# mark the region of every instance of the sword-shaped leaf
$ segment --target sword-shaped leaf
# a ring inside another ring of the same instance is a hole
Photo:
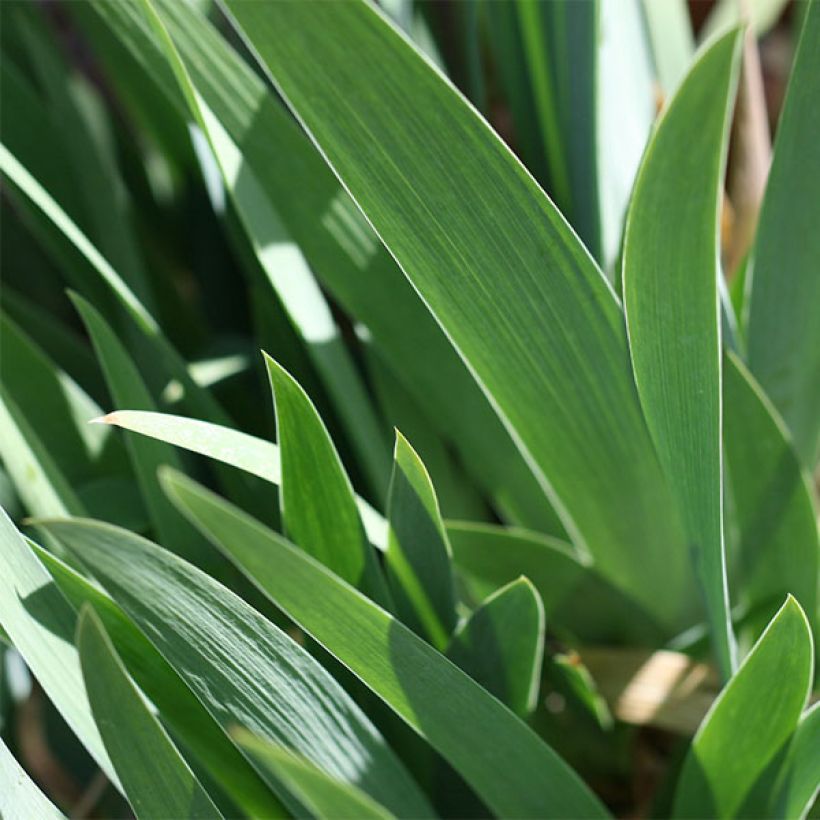
[[[131,681],[102,624],[88,605],[81,613],[78,622],[76,639],[85,683],[94,718],[137,818],[177,817],[182,818],[222,818],[221,814],[186,763],[158,720],[150,711],[142,695]]]
[[[271,600],[342,662],[411,727],[431,744],[460,774],[490,808],[500,816],[577,817],[606,816],[604,808],[573,771],[512,712],[418,636],[303,551],[236,508],[186,477],[166,471],[162,477],[169,495]]]
[[[729,621],[722,522],[721,433],[721,364],[718,285],[718,219],[731,104],[733,98],[739,43],[739,33],[733,30],[702,53],[667,108],[649,144],[633,192],[624,242],[623,278],[624,300],[635,379],[645,416],[661,462],[676,495],[696,573],[705,597],[715,650],[725,677],[733,668],[733,642]]]

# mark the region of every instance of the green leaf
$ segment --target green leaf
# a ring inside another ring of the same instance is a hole
[[[449,543],[440,515],[437,498],[429,476],[421,460],[400,432],[396,431],[394,462],[388,502],[388,542],[385,557],[385,566],[398,617],[440,651],[446,647],[457,622],[455,593]]]
[[[464,363],[362,215],[301,131],[254,72],[199,13],[188,4],[161,0],[157,4],[199,94],[242,153],[243,169],[250,168],[318,277],[350,315],[366,325],[392,366],[438,426],[440,434],[454,440],[459,455],[476,480],[492,494],[504,516],[533,528],[563,536],[563,529],[542,488]],[[185,111],[179,88],[135,2],[103,2],[73,7],[95,13],[140,62],[157,89]]]
[[[820,788],[820,705],[816,704],[804,713],[792,737],[781,769],[773,790],[772,801],[772,816],[788,818],[804,818],[816,799]]]
[[[193,566],[148,541],[119,528],[97,522],[77,520],[38,522],[38,526],[61,542],[86,565],[114,599],[146,635],[225,730],[237,725],[288,747],[312,761],[330,775],[356,786],[400,816],[422,817],[430,815],[426,801],[379,733],[337,682],[300,646],[233,593]],[[270,784],[285,801],[280,784],[271,780]],[[269,773],[259,770],[267,781]]]
[[[570,594],[588,569],[574,554],[570,545],[559,540],[523,530],[505,528],[494,525],[447,521],[447,532],[458,569],[467,574],[471,588],[476,590],[480,598],[484,598],[500,587],[510,584],[522,575],[526,576],[538,592],[547,616]]]
[[[738,670],[716,700],[694,738],[677,785],[674,806],[675,817],[731,817],[741,805],[746,794],[795,729],[808,696],[813,672],[813,650],[810,630],[804,614],[795,600],[789,597]]]
[[[536,590],[529,580],[522,577],[497,591],[483,602],[467,621],[461,625],[447,648],[446,656],[517,714],[523,717],[533,710],[537,702],[542,663],[545,626],[544,607]]]
[[[141,411],[122,410],[106,415],[100,421],[151,437],[216,460],[252,474],[276,485],[281,485],[280,453],[278,445],[241,432],[208,422],[169,414]],[[363,499],[356,497],[356,503],[370,543],[381,549],[386,549],[386,523],[383,517]]]
[[[54,364],[31,338],[4,313],[0,313],[0,372],[3,384],[16,405],[25,413],[26,420],[68,480],[76,484],[100,474],[102,470],[122,470],[127,468],[122,449],[106,430],[90,427],[87,422],[100,414],[100,408],[68,375]]]
[[[162,479],[172,499],[278,606],[344,664],[412,728],[430,743],[464,778],[491,809],[501,816],[578,817],[606,816],[605,810],[572,770],[506,707],[394,618],[285,539],[185,477],[166,471]]]
[[[815,229],[820,206],[820,147],[816,136],[820,131],[820,65],[820,4],[815,0],[807,4],[803,29],[778,127],[768,183],[758,224],[757,236],[747,274],[749,293],[747,339],[749,367],[786,422],[802,462],[809,471],[814,470],[820,439],[820,326],[816,314],[820,298],[820,278],[817,274],[817,261],[820,256],[820,233]]]
[[[91,605],[106,629],[129,673],[159,711],[162,718],[232,800],[250,816],[285,817],[284,809],[218,724],[161,654],[116,603],[97,587],[59,559],[30,541],[30,546],[49,572],[60,591],[77,612],[85,605]]]
[[[169,549],[202,567],[209,567],[212,571],[218,569],[219,562],[214,560],[213,551],[203,544],[200,537],[169,503],[157,482],[157,468],[164,463],[181,469],[182,465],[176,451],[170,446],[145,438],[128,436],[126,444],[140,488],[158,537]],[[99,312],[89,303],[77,294],[70,295],[82,318],[104,372],[115,405],[151,411],[155,408],[153,400],[130,356]]]
[[[236,208],[240,221],[260,264],[291,322],[303,341],[337,408],[361,459],[363,467],[376,496],[382,496],[389,476],[389,458],[383,434],[360,376],[339,333],[329,307],[301,252],[289,237],[253,171],[245,166],[241,151],[199,95],[158,10],[150,0],[141,0],[143,11],[164,50],[194,120],[203,131],[213,152],[226,189]]]
[[[75,515],[84,513],[83,505],[73,488],[26,419],[25,415],[0,384],[0,454],[17,493],[28,511],[37,515]]]
[[[818,560],[820,545],[810,479],[801,467],[779,415],[739,359],[730,352],[724,358],[724,436],[727,478],[731,489],[735,522],[739,532],[737,575],[737,602],[769,619],[787,593],[794,594],[812,623],[817,624],[818,601],[817,594]]]
[[[267,355],[265,359],[275,404],[277,431],[280,447],[282,480],[281,503],[283,522],[293,541],[341,577],[363,590],[380,603],[389,600],[381,570],[366,536],[356,505],[352,487],[330,437],[311,401],[294,379]]]
[[[192,772],[155,716],[151,714],[141,694],[131,681],[98,616],[87,605],[79,615],[76,640],[88,696],[96,722],[137,818],[174,817],[209,818],[222,816]]]
[[[591,552],[602,572],[644,602],[666,625],[685,619],[684,611],[691,603],[688,558],[670,495],[642,416],[631,374],[623,318],[614,293],[570,228],[514,157],[467,103],[373,8],[363,3],[261,4],[226,0],[225,4],[242,33],[340,177],[474,373],[543,484],[580,552]],[[373,64],[390,64],[390,72],[372,71]]]
[[[41,791],[11,753],[4,741],[0,737],[0,815],[7,820],[64,820],[64,816]]]
[[[49,574],[33,553],[4,511],[0,509],[0,623],[50,700],[94,759],[114,784],[119,782],[91,714],[82,678],[78,656],[73,643],[74,612],[55,585]]]
[[[733,668],[733,640],[729,621],[722,520],[721,447],[721,383],[718,278],[718,218],[728,133],[728,120],[735,87],[740,38],[733,30],[702,53],[668,106],[650,142],[636,182],[625,235],[623,267],[624,302],[636,383],[647,422],[668,479],[676,494],[696,572],[705,596],[715,651],[725,677]]]
[[[342,820],[387,820],[394,816],[356,787],[332,778],[315,765],[280,746],[259,738],[244,730],[237,730],[232,735],[247,753],[272,772],[316,817],[330,817]]]
[[[642,0],[649,38],[652,48],[658,81],[662,90],[668,95],[676,89],[689,67],[695,50],[695,46],[687,0]]]

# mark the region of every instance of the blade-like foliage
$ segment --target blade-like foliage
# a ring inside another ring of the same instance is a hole
[[[781,414],[790,430],[799,456],[807,469],[814,469],[820,438],[820,322],[816,321],[820,297],[820,277],[817,266],[820,255],[820,233],[816,228],[820,202],[820,107],[817,103],[820,93],[820,3],[814,0],[805,4],[804,25],[778,128],[769,179],[759,220],[757,238],[747,278],[749,309],[747,325],[748,362],[751,370]]]
[[[570,546],[564,542],[519,529],[507,529],[493,525],[464,522],[447,522],[447,532],[457,567],[469,577],[470,586],[478,591],[480,598],[484,598],[500,587],[513,582],[521,575],[525,575],[538,591],[547,615],[551,615],[553,611],[574,589],[587,569],[575,556]]]
[[[429,814],[425,799],[378,732],[342,688],[307,652],[233,593],[196,568],[150,542],[121,529],[94,521],[75,520],[38,522],[38,526],[57,539],[90,568],[109,593],[147,636],[224,729],[237,724],[259,735],[286,745],[340,780],[354,784],[400,816],[421,817]],[[271,782],[273,788],[282,790],[281,784]]]
[[[7,820],[64,820],[64,816],[41,791],[11,753],[2,738],[0,738],[0,815]]]
[[[351,670],[451,764],[493,811],[501,815],[553,817],[606,815],[603,808],[574,772],[543,742],[498,701],[416,635],[301,550],[218,497],[181,475],[166,472],[163,479],[171,497],[218,546],[284,611]]]
[[[484,387],[524,453],[539,472],[579,550],[592,552],[602,572],[638,597],[666,623],[678,622],[688,604],[686,551],[671,498],[641,413],[628,362],[627,342],[617,298],[570,228],[522,167],[455,90],[370,6],[363,4],[258,4],[226,0],[225,5],[245,38]],[[406,94],[413,94],[413,108],[406,106]],[[389,74],[372,66],[390,64]]]
[[[214,719],[159,652],[116,603],[96,586],[52,554],[29,542],[38,557],[52,576],[59,590],[77,613],[85,606],[91,606],[102,622],[128,672],[158,710],[163,721],[196,757],[212,778],[235,803],[251,816],[286,817],[285,810]]]
[[[727,353],[724,362],[724,433],[727,475],[731,490],[735,523],[738,529],[737,579],[735,586],[739,601],[767,623],[787,593],[794,594],[813,625],[817,624],[817,582],[820,545],[810,480],[802,469],[783,423],[765,395],[741,362],[732,353]]]
[[[80,614],[77,630],[77,643],[84,679],[95,720],[137,818],[154,818],[162,816],[198,818],[221,818],[221,814],[192,772],[155,716],[151,713],[140,692],[129,679],[126,671],[99,619],[87,606]]]
[[[407,624],[441,651],[446,647],[457,620],[450,549],[434,489],[424,465],[405,438],[397,430],[394,463],[388,502],[388,540],[385,562],[387,577],[396,606],[396,614]]]
[[[283,521],[287,532],[296,543],[346,580],[365,591],[380,603],[385,604],[389,599],[381,569],[366,536],[356,505],[353,490],[334,445],[313,404],[295,380],[267,355],[265,360],[273,393],[280,450],[282,481],[281,504]]]
[[[307,139],[263,83],[194,7],[171,0],[155,3],[204,102],[241,151],[244,169],[248,167],[268,196],[316,275],[345,309],[369,329],[394,368],[420,402],[427,406],[440,432],[452,440],[475,479],[492,494],[506,516],[523,525],[561,535],[564,531],[535,476],[463,362],[378,238]],[[89,12],[97,17],[137,60],[156,87],[185,111],[185,104],[160,48],[135,2],[98,2],[74,6],[78,13]]]
[[[49,698],[88,751],[115,785],[118,780],[91,714],[82,678],[78,656],[73,641],[75,618],[73,610],[57,588],[50,576],[2,509],[0,509],[0,624]]]
[[[446,656],[516,713],[523,717],[533,710],[536,704],[540,682],[545,624],[544,609],[537,591],[526,578],[521,578],[499,590],[483,602],[467,621],[461,625],[447,648]]]
[[[674,814],[678,817],[732,817],[757,778],[791,736],[806,702],[813,673],[813,650],[810,630],[804,614],[795,600],[790,597],[771,622],[750,654],[716,700],[693,740],[676,787]]]
[[[159,13],[150,0],[141,0],[143,11],[164,50],[194,120],[206,136],[227,190],[233,201],[243,227],[260,264],[292,323],[303,341],[337,406],[360,455],[366,473],[376,494],[381,495],[388,478],[389,463],[383,435],[358,373],[341,338],[327,303],[298,247],[290,240],[253,172],[245,167],[241,152],[199,95]]]
[[[233,735],[243,749],[263,766],[268,767],[279,780],[317,817],[330,817],[346,820],[385,820],[394,816],[355,786],[333,779],[315,765],[280,746],[257,737],[244,730],[236,730]]]
[[[706,601],[716,654],[725,676],[733,669],[733,640],[729,623],[722,522],[720,342],[718,288],[718,212],[728,134],[728,116],[734,92],[739,36],[734,30],[713,44],[693,66],[661,120],[647,150],[635,186],[625,235],[623,270],[624,299],[635,378],[644,412],[663,467],[675,492],[686,529],[689,548]]]
[[[100,421],[133,431],[208,457],[250,473],[276,485],[281,485],[280,451],[278,445],[241,432],[208,422],[161,413],[125,410],[109,414]],[[386,520],[363,499],[357,496],[356,503],[370,543],[381,549],[386,549]]]

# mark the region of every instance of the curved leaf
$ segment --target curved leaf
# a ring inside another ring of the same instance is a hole
[[[394,465],[388,500],[388,542],[385,560],[387,577],[400,619],[441,651],[445,648],[457,622],[456,604],[449,543],[440,515],[437,498],[429,476],[419,457],[400,433],[396,431]]]
[[[513,713],[406,627],[287,540],[184,476],[165,471],[162,479],[172,499],[274,602],[343,663],[407,723],[434,747],[464,778],[492,810],[501,816],[576,817],[605,817],[606,811],[574,772]]]
[[[237,725],[289,747],[341,781],[354,784],[400,816],[422,817],[430,814],[425,799],[379,733],[343,689],[305,650],[233,593],[191,565],[139,536],[101,522],[74,520],[38,522],[39,527],[56,538],[90,568],[109,593],[151,641],[224,729]],[[281,784],[272,780],[271,787],[281,791]],[[268,771],[259,771],[268,780]]]
[[[817,320],[817,307],[820,303],[820,279],[816,266],[820,255],[820,233],[815,226],[820,207],[820,102],[820,2],[807,2],[804,23],[783,108],[778,125],[770,173],[758,225],[757,237],[748,274],[749,310],[747,326],[748,361],[751,370],[788,425],[803,465],[811,471],[815,466],[820,438],[820,324]]]
[[[246,752],[273,772],[301,802],[318,817],[336,818],[344,820],[388,820],[392,815],[355,786],[333,779],[315,765],[277,745],[257,737],[244,730],[237,730],[232,734]]]
[[[136,682],[146,694],[179,739],[192,751],[214,780],[236,804],[251,816],[272,817],[286,817],[285,810],[214,719],[149,640],[111,598],[65,563],[33,543],[28,543],[48,570],[60,591],[77,612],[85,605],[91,605],[113,641],[120,656]]]
[[[525,716],[535,708],[540,683],[545,627],[544,607],[537,592],[527,578],[520,578],[497,591],[482,603],[458,629],[446,650],[446,656],[518,715]]]
[[[227,0],[223,2],[246,40],[476,376],[551,497],[578,550],[592,553],[602,573],[643,601],[667,625],[681,622],[690,603],[687,553],[674,506],[643,419],[631,375],[623,319],[617,299],[577,237],[516,159],[469,105],[374,8],[364,3],[250,3]],[[390,72],[372,70],[374,66],[390,64]]]
[[[385,603],[389,598],[381,569],[366,538],[356,505],[352,487],[333,443],[312,402],[295,380],[270,357],[264,356],[274,398],[282,475],[281,505],[283,522],[293,541],[319,560],[341,577],[363,590],[380,603]]]
[[[49,574],[33,553],[4,511],[0,508],[0,624],[47,695],[76,735],[113,783],[119,783],[92,716],[82,678],[78,656],[73,641],[75,618],[72,608],[62,595]]]
[[[647,422],[663,466],[678,501],[698,579],[705,594],[714,647],[724,675],[730,675],[733,665],[733,640],[729,621],[722,523],[721,444],[721,385],[718,277],[718,218],[731,102],[733,98],[740,37],[735,30],[718,40],[698,58],[660,121],[645,154],[633,193],[624,240],[623,279],[624,301],[635,379]]]
[[[804,614],[795,600],[789,597],[736,673],[720,694],[698,730],[686,759],[677,785],[674,804],[674,817],[732,817],[757,778],[788,740],[797,725],[809,692],[813,671],[813,650],[810,630]]]
[[[155,716],[151,714],[140,693],[129,679],[126,671],[99,619],[87,606],[80,614],[77,629],[77,644],[84,678],[93,714],[109,753],[123,784],[127,798],[138,818],[153,818],[165,816],[185,818],[222,818],[221,814],[194,775]]]
[[[280,451],[277,444],[213,423],[169,414],[141,411],[122,410],[109,414],[96,421],[121,427],[208,457],[250,473],[276,485],[281,485]],[[363,499],[357,496],[356,502],[369,542],[380,549],[386,549],[386,520]]]

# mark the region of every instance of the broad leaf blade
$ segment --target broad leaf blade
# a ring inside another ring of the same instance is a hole
[[[813,650],[810,630],[804,614],[794,599],[789,597],[740,668],[718,697],[694,738],[677,785],[674,807],[675,817],[731,817],[740,806],[746,794],[795,729],[808,696],[813,672]]]
[[[599,270],[559,214],[512,155],[464,100],[374,9],[362,3],[264,5],[226,0],[225,4],[247,40],[478,379],[548,491],[578,549],[592,553],[603,572],[644,601],[665,623],[678,622],[689,603],[686,552],[669,493],[641,414],[628,363],[627,341],[618,302]],[[391,72],[373,71],[373,65],[390,63]],[[416,101],[411,110],[405,103],[410,92]]]
[[[126,444],[141,491],[159,539],[178,554],[204,567],[216,570],[219,562],[214,560],[213,551],[204,546],[198,535],[168,502],[157,483],[157,469],[163,463],[181,469],[182,465],[176,451],[171,447],[149,439],[128,436]],[[103,370],[115,405],[150,411],[155,408],[154,402],[137,369],[127,351],[98,311],[79,295],[72,294],[72,299],[84,322]]]
[[[364,218],[296,124],[253,71],[203,16],[189,5],[169,0],[159,0],[158,7],[202,98],[242,152],[244,166],[251,168],[317,276],[349,314],[367,326],[396,372],[437,423],[440,434],[452,439],[460,456],[476,481],[492,495],[503,514],[514,522],[561,536],[565,533],[542,488],[473,377]],[[98,2],[73,8],[92,11],[136,58],[159,90],[184,111],[185,104],[158,46],[134,2]]]
[[[96,522],[77,520],[37,522],[42,529],[57,538],[81,560],[158,649],[224,729],[238,725],[302,754],[330,775],[357,786],[400,816],[429,816],[427,802],[375,728],[337,682],[301,647],[229,590],[189,564],[148,541],[118,528]],[[279,783],[271,782],[271,787],[282,789]]]
[[[200,818],[223,817],[192,772],[155,716],[151,714],[140,693],[131,681],[99,618],[87,607],[81,612],[77,629],[77,643],[84,679],[95,720],[124,787],[127,797],[138,819],[165,816]]]
[[[48,573],[4,512],[0,511],[0,623],[51,701],[92,756],[115,785],[118,780],[92,717],[82,678],[78,656],[73,643],[74,612],[56,586]]]
[[[526,578],[521,578],[499,590],[483,602],[480,606],[458,630],[447,648],[446,656],[518,715],[524,717],[535,708],[540,683],[545,626],[544,607],[536,590]]]
[[[308,807],[317,817],[330,817],[345,820],[387,820],[394,816],[354,786],[334,779],[310,762],[269,741],[263,740],[243,730],[234,733],[234,737],[246,752],[269,769],[285,784],[304,806]]]
[[[252,474],[276,485],[281,485],[280,451],[278,445],[217,424],[168,414],[142,411],[123,410],[108,414],[101,421],[150,437],[205,456]],[[355,499],[370,543],[381,549],[386,549],[386,522],[378,512],[359,496]]]
[[[0,815],[7,820],[64,820],[64,816],[51,802],[31,779],[28,774],[13,756],[4,741],[0,737]]]
[[[777,131],[769,179],[758,225],[757,238],[747,277],[750,289],[747,331],[748,360],[750,369],[784,418],[804,467],[811,471],[815,466],[820,438],[820,324],[817,320],[817,307],[820,303],[820,277],[816,268],[820,253],[820,232],[815,228],[820,208],[820,110],[820,4],[815,0],[807,4],[803,30]]]
[[[387,577],[399,617],[440,651],[444,649],[457,622],[450,548],[440,514],[434,489],[424,465],[404,437],[397,430],[393,472],[388,499],[388,543],[385,558]]]
[[[119,654],[135,681],[146,694],[176,735],[195,755],[211,776],[239,807],[251,816],[286,817],[285,810],[224,732],[165,659],[116,603],[97,587],[53,555],[30,542],[37,556],[46,567],[60,591],[77,612],[85,605],[92,606],[114,643]]]
[[[734,92],[739,36],[734,30],[707,49],[690,71],[658,125],[641,166],[631,203],[624,245],[624,300],[636,383],[646,419],[667,477],[677,496],[698,578],[705,594],[715,650],[725,676],[730,674],[733,664],[722,534],[721,433],[721,384],[718,279],[718,214],[728,133],[728,116]]]
[[[293,541],[341,577],[365,591],[381,603],[387,601],[387,592],[379,565],[365,535],[356,505],[353,490],[334,445],[313,404],[295,380],[267,355],[265,359],[275,404],[277,428],[280,449],[282,480],[281,502],[283,522]]]
[[[510,711],[416,635],[309,556],[228,503],[180,475],[165,472],[164,483],[175,503],[284,611],[347,666],[454,767],[493,811],[503,816],[578,817],[606,816],[603,807],[569,767]]]
[[[735,522],[739,532],[737,578],[738,602],[768,621],[788,592],[795,596],[813,624],[817,625],[817,588],[819,544],[817,523],[809,477],[803,471],[781,420],[765,395],[741,362],[732,353],[727,353],[724,362],[724,435],[727,475],[731,487]]]
[[[537,589],[547,615],[551,614],[567,596],[571,595],[588,568],[577,560],[570,546],[564,542],[524,530],[503,528],[495,525],[464,522],[447,522],[447,531],[457,567],[468,575],[470,587],[478,591],[480,598],[486,597],[499,588],[514,581],[523,574]]]

